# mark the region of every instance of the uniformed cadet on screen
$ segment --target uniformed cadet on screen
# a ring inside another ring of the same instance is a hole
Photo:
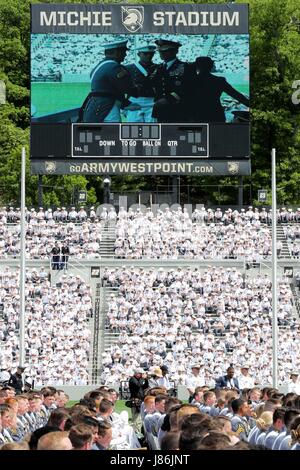
[[[141,110],[131,111],[127,111],[127,122],[156,122],[156,119],[152,117],[152,113],[154,101],[154,91],[148,77],[157,69],[157,65],[152,62],[156,49],[157,49],[155,45],[147,45],[147,44],[137,48],[139,58],[138,62],[126,66],[132,78],[134,85],[139,86],[140,88],[140,96],[136,97],[130,97],[130,101],[141,106]]]
[[[154,104],[152,116],[159,122],[168,122],[172,123],[189,122],[189,117],[188,113],[189,105],[188,64],[181,61],[177,58],[178,51],[181,46],[179,42],[161,39],[154,42],[157,44],[160,57],[164,62],[159,65],[150,78],[155,91]]]
[[[133,109],[139,109],[139,104],[132,105],[126,98],[125,94],[136,94],[130,75],[126,67],[122,65],[127,53],[127,40],[123,40],[104,44],[104,50],[105,58],[91,71],[91,91],[83,104],[79,114],[79,122],[91,122],[95,123],[102,122],[121,122],[120,108],[128,106]]]

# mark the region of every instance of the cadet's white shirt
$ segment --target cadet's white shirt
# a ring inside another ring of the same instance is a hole
[[[240,375],[238,378],[238,380],[239,386],[241,390],[245,388],[253,388],[255,384],[254,385],[254,380],[252,377],[248,376]]]
[[[205,385],[205,379],[200,375],[196,376],[192,375],[186,378],[186,387],[194,392],[196,387]]]
[[[300,395],[300,385],[299,381],[295,383],[291,381],[290,381],[288,385],[288,393],[297,393],[295,394]]]
[[[167,390],[171,388],[171,385],[169,381],[168,377],[165,376],[158,379],[158,384],[161,386],[165,387]]]
[[[9,372],[5,371],[1,371],[3,372],[0,372],[0,382],[8,381],[10,378],[10,376]]]

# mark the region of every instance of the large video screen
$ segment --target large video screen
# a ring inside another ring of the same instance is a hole
[[[80,162],[93,162],[91,173],[103,172],[103,168],[109,168],[109,173],[122,173],[120,168],[100,165],[105,162],[126,161],[140,163],[143,157],[149,164],[164,160],[166,162],[194,161],[183,173],[192,173],[196,163],[204,159],[208,169],[212,158],[214,170],[217,159],[246,160],[239,163],[219,166],[217,173],[249,173],[249,45],[247,5],[70,5],[58,5],[41,4],[32,6],[31,58],[31,160],[53,160],[53,165],[33,164],[33,172],[77,172],[88,172],[88,166],[82,167]],[[150,164],[145,171],[140,164],[140,173],[152,173]],[[156,172],[165,173],[156,165]],[[95,168],[95,161],[99,161],[100,166]]]
[[[179,46],[173,53],[177,57],[170,66],[170,71],[164,71],[164,57],[172,51],[156,45],[161,39],[161,35],[149,34],[134,35],[54,34],[41,35],[33,34],[32,40],[31,83],[31,118],[44,118],[44,122],[60,122],[63,118],[60,114],[73,111],[78,121],[79,110],[90,93],[97,90],[104,95],[90,100],[81,118],[82,122],[200,122],[234,122],[238,115],[248,121],[249,91],[249,35],[164,35],[164,40]],[[181,103],[167,103],[159,109],[155,104],[163,96],[162,81],[165,75],[171,82],[170,87],[178,94]],[[105,57],[105,48],[123,41],[126,46],[123,59],[119,66]],[[118,92],[128,96],[128,101],[120,104],[120,112],[110,113],[110,107],[114,107],[113,98],[117,88]],[[117,78],[118,73],[122,73],[123,67],[128,72],[128,76]],[[92,106],[100,105],[100,113],[93,113]],[[130,102],[142,108],[130,111]]]

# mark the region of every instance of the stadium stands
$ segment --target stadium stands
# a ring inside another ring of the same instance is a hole
[[[127,268],[119,269],[107,269],[103,277],[104,285],[114,287],[115,292],[108,299],[107,326],[110,331],[117,333],[116,340],[103,354],[104,372],[101,379],[119,382],[126,379],[136,367],[146,367],[168,365],[172,379],[177,384],[184,385],[188,369],[196,357],[204,372],[204,379],[206,384],[213,386],[215,378],[221,375],[225,360],[237,366],[244,361],[250,364],[257,383],[272,384],[271,327],[272,310],[271,283],[268,276],[259,274],[247,280],[236,268],[228,269],[212,267],[206,270],[190,269],[158,269]],[[289,370],[299,368],[300,364],[299,350],[295,346],[299,341],[300,326],[296,321],[297,316],[293,308],[293,296],[286,278],[280,281],[278,316],[280,329],[279,342],[279,370],[280,384],[285,383]]]
[[[46,35],[40,34],[32,36],[32,76],[35,81],[53,81],[52,74],[69,74],[80,75],[87,80],[91,71],[104,56],[104,49],[105,42],[111,43],[115,36],[107,34],[104,43],[102,35],[90,35]],[[242,74],[247,75],[246,70],[249,64],[243,62],[248,49],[248,36],[239,34],[238,38],[234,35],[211,36],[205,35],[190,37],[182,35],[176,35],[176,40],[182,44],[179,55],[180,59],[187,62],[193,62],[197,56],[210,54],[216,62],[216,71],[222,74]],[[153,35],[144,34],[142,38],[127,36],[129,50],[126,59],[127,64],[136,61],[136,49],[140,42],[144,43],[153,41]],[[174,35],[165,34],[165,39],[174,40]],[[159,58],[155,56],[154,61],[158,62]],[[69,61],[64,61],[67,56]]]
[[[203,358],[211,384],[219,369],[218,361],[228,353],[233,362],[238,363],[240,351],[246,351],[252,362],[255,356],[251,349],[255,331],[258,336],[263,331],[270,340],[271,296],[270,281],[255,272],[255,279],[235,270],[236,281],[240,290],[235,292],[235,284],[228,280],[226,268],[211,267],[217,287],[222,279],[222,294],[216,289],[203,290],[210,273],[205,272],[202,263],[208,260],[210,264],[240,260],[250,266],[252,262],[269,261],[271,256],[270,211],[250,207],[244,211],[198,208],[191,213],[186,209],[166,210],[136,209],[120,209],[118,213],[112,208],[84,209],[67,208],[26,210],[27,225],[26,248],[28,260],[51,260],[53,247],[57,241],[62,246],[67,245],[70,250],[70,262],[81,262],[81,269],[91,269],[83,263],[115,256],[116,261],[120,259],[154,261],[150,271],[123,271],[117,267],[118,277],[114,271],[104,273],[107,311],[100,296],[101,313],[106,319],[106,334],[93,349],[93,358],[87,358],[91,347],[83,342],[86,347],[83,364],[85,372],[77,382],[83,384],[90,380],[93,368],[93,381],[97,380],[97,367],[102,364],[102,378],[113,383],[126,382],[135,362],[131,357],[121,368],[119,358],[135,347],[142,347],[142,339],[145,334],[147,348],[140,353],[153,366],[167,358],[179,366],[173,370],[175,382],[184,383],[184,371],[180,370],[188,365],[190,355],[181,358],[177,364],[177,348],[188,345],[189,350],[194,347],[207,354],[202,344],[206,335],[211,334],[213,353]],[[297,281],[285,278],[278,313],[281,335],[280,343],[283,348],[280,375],[281,384],[285,383],[285,357],[289,354],[290,342],[295,340],[298,331],[299,299],[296,289]],[[18,298],[12,299],[13,294],[18,295],[16,273],[11,273],[13,292],[2,290],[3,298],[0,305],[1,323],[0,335],[6,352],[4,361],[11,360],[6,366],[10,369],[17,365]],[[19,257],[20,209],[0,208],[0,257],[10,261]],[[283,248],[277,250],[287,259],[297,255],[290,246],[298,239],[300,212],[283,208],[278,210],[278,226],[284,235]],[[62,281],[65,289],[69,288],[69,281],[52,271],[52,288],[48,280],[48,267],[34,272],[33,279],[36,284],[36,276],[43,276],[43,288],[56,298]],[[69,374],[60,378],[48,371],[50,383],[73,384],[77,380]],[[239,321],[243,322],[245,345],[240,349],[236,329]],[[176,292],[176,286],[182,285],[186,273],[192,278],[187,287],[187,294]],[[259,383],[270,383],[270,368],[262,367]],[[183,260],[200,263],[187,270],[177,270]],[[264,341],[260,360],[269,363],[270,357]],[[164,263],[169,260],[178,261],[171,273]],[[52,347],[54,362],[57,366],[56,344],[50,342],[48,348]],[[36,358],[36,348],[28,343],[27,359],[31,361],[31,347]],[[29,299],[28,313],[41,302]],[[89,309],[93,308],[92,297],[96,292],[89,290]],[[38,322],[43,322],[47,309],[42,301],[43,310]],[[44,375],[35,377],[36,371],[32,375],[40,384],[44,383]],[[175,291],[179,307],[174,308],[172,297]],[[118,338],[123,347],[116,351],[114,343]],[[290,363],[291,368],[298,367],[296,355]],[[145,282],[149,274],[155,280],[153,285]],[[102,358],[96,358],[106,345],[107,349]],[[40,293],[36,295],[30,278],[29,286],[36,298]],[[247,288],[256,298],[246,297]],[[157,342],[151,343],[152,333],[157,336]],[[143,285],[145,292],[143,301],[140,290]],[[126,279],[132,291],[127,293]],[[170,304],[176,315],[171,317]],[[143,283],[137,282],[137,276],[141,276]],[[70,282],[82,282],[78,277]],[[164,356],[157,355],[157,347]],[[260,282],[267,282],[261,289]],[[252,313],[252,305],[258,303]],[[108,296],[109,292],[113,294],[112,300]],[[31,271],[27,270],[28,280]]]
[[[127,211],[121,208],[117,216],[116,211],[112,208],[108,211],[104,208],[97,216],[93,208],[88,214],[83,207],[79,210],[60,208],[54,210],[32,209],[27,211],[26,256],[30,259],[49,259],[55,242],[68,245],[71,258],[93,259],[112,254],[101,250],[101,241],[110,246],[113,242],[115,258],[134,259],[193,259],[206,260],[240,259],[250,262],[258,262],[270,259],[271,253],[270,213],[263,209],[234,210],[206,209],[204,207],[189,214],[187,210],[158,210],[155,214],[149,209],[144,212],[139,209]],[[298,239],[300,212],[284,209],[278,210],[278,256],[286,258],[299,257]],[[18,257],[20,248],[20,210],[1,208],[0,213],[0,258]]]
[[[271,253],[270,212],[250,208],[240,211],[203,208],[189,214],[187,210],[124,210],[64,209],[27,211],[27,255],[32,266],[50,257],[54,242],[69,245],[72,259],[79,261],[84,280],[73,273],[72,260],[67,271],[52,271],[48,268],[26,268],[26,325],[25,329],[26,377],[34,387],[45,387],[14,398],[11,387],[0,388],[2,427],[0,431],[0,448],[24,448],[24,437],[31,433],[30,448],[62,449],[73,445],[82,450],[109,448],[121,450],[145,446],[151,449],[219,449],[240,447],[299,448],[297,412],[300,387],[297,379],[300,366],[298,296],[299,274],[295,272],[296,281],[281,274],[278,287],[279,363],[279,386],[291,393],[285,396],[272,388],[271,330],[272,308],[271,281],[265,270],[257,269],[242,270],[248,262],[269,262]],[[0,272],[0,306],[1,378],[17,368],[19,361],[19,270],[4,266]],[[1,208],[0,213],[0,255],[9,267],[19,255],[20,210]],[[149,387],[161,387],[146,392],[145,404],[137,405],[134,423],[128,422],[128,412],[116,413],[114,405],[119,395],[109,387],[125,390],[128,398],[132,395],[128,379],[136,376],[140,370]],[[283,238],[277,248],[287,261],[298,255],[292,249],[299,236],[299,211],[280,209],[278,213],[278,227]],[[92,380],[104,385],[83,397],[79,405],[65,409],[68,398],[63,391],[57,392],[54,387],[89,384]],[[251,390],[238,392],[228,381],[225,388],[220,385],[229,364],[236,368],[241,389],[247,386]],[[190,406],[172,396],[176,390],[190,389],[197,383]],[[37,442],[41,428],[45,425],[67,431]],[[94,259],[99,261],[101,276],[88,286]],[[283,433],[275,432],[277,413],[287,422],[287,430]],[[115,235],[114,259],[109,260],[101,244],[109,251]],[[99,304],[99,320],[91,322],[91,317],[96,310],[95,302]],[[145,433],[143,441],[138,417],[140,411]],[[262,392],[254,384],[269,385]],[[243,376],[241,371],[245,365],[250,375]],[[169,429],[164,418],[170,413]],[[92,344],[98,333],[100,344]],[[99,426],[98,437],[91,431]],[[103,350],[101,359],[93,356]],[[104,338],[99,334],[105,326]],[[195,431],[199,437],[191,437]]]
[[[26,299],[25,314],[26,318],[25,335],[25,342],[27,374],[34,382],[36,386],[57,384],[84,385],[88,383],[88,366],[91,330],[87,327],[92,310],[92,302],[90,290],[78,276],[63,275],[59,286],[51,287],[46,269],[38,270],[27,270],[26,281]],[[0,335],[1,347],[0,368],[5,366],[9,370],[14,370],[19,362],[18,348],[19,317],[20,302],[19,289],[19,271],[0,270],[0,303],[2,307],[2,315],[0,321]]]
[[[176,259],[180,257],[202,259],[232,259],[241,258],[251,262],[268,258],[271,253],[271,235],[268,227],[260,222],[259,218],[249,217],[236,213],[232,214],[228,210],[220,219],[212,214],[211,221],[209,218],[210,214],[204,208],[200,213],[197,209],[192,215],[192,220],[187,211],[160,211],[155,217],[150,210],[145,215],[138,210],[129,214],[127,218],[119,220],[116,227],[116,235],[115,252],[117,257],[137,259],[141,258],[158,259],[165,259],[169,258]]]

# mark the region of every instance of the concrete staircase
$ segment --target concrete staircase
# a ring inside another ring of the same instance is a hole
[[[114,333],[108,330],[108,328],[105,329],[104,342],[104,349],[106,349],[110,347],[112,345],[117,343],[119,338],[120,333]]]
[[[296,286],[293,284],[290,285],[293,295],[294,299],[293,312],[294,316],[295,316],[300,319],[300,298],[298,292],[297,294]]]
[[[111,295],[112,294],[117,295],[118,291],[118,289],[113,287],[106,287],[102,288],[102,295],[103,297],[101,313],[103,319],[104,327],[103,346],[103,350],[118,342],[119,334],[110,330],[108,325],[105,321],[107,313],[108,307],[108,302]]]
[[[287,241],[282,224],[279,224],[276,226],[277,240],[282,242],[282,249],[279,258],[292,259],[292,258]]]
[[[114,246],[116,238],[115,227],[115,225],[110,224],[106,223],[103,227],[101,231],[100,253],[101,258],[113,258],[114,256]]]

